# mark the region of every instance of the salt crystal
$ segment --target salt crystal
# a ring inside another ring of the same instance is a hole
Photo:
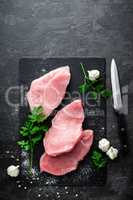
[[[43,69],[40,71],[45,72],[46,72],[46,69]]]
[[[17,180],[16,183],[20,183],[20,180]]]
[[[21,188],[21,185],[18,185],[18,188]]]

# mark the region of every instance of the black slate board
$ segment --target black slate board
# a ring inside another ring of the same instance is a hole
[[[73,99],[76,98],[74,91],[78,91],[78,88],[83,78],[81,74],[80,61],[85,65],[87,70],[94,69],[99,69],[102,76],[104,80],[104,85],[106,81],[106,68],[105,70],[106,64],[105,59],[101,58],[50,58],[45,60],[41,59],[33,59],[25,58],[20,60],[19,67],[19,83],[22,89],[23,87],[26,93],[30,85],[31,81],[43,75],[45,70],[48,72],[58,67],[68,65],[70,66],[72,76],[70,84],[67,90],[73,93]],[[34,158],[34,167],[36,172],[36,176],[39,176],[40,184],[45,185],[58,185],[64,186],[62,185],[75,186],[101,186],[105,184],[106,180],[106,167],[98,172],[91,168],[88,154],[85,159],[80,164],[77,170],[66,175],[61,177],[57,177],[46,173],[39,174],[39,167],[38,165],[40,157],[44,151],[42,143],[36,147]],[[93,146],[96,146],[98,140],[106,135],[106,103],[104,100],[95,102],[89,98],[89,106],[85,106],[86,110],[86,117],[85,121],[83,125],[84,128],[90,128],[94,130],[95,134],[95,141]],[[21,99],[20,114],[20,126],[22,125],[25,119],[26,115],[29,110],[27,103]],[[22,167],[22,171],[23,177],[27,178],[27,167],[26,163],[28,155],[23,151],[21,155]],[[71,101],[65,99],[63,102],[64,105]],[[62,108],[60,105],[58,109]],[[83,100],[85,103],[84,99]]]

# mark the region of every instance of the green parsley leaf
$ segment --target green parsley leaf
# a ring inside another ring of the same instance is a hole
[[[30,154],[30,174],[31,172],[32,164],[34,148],[37,143],[41,140],[44,134],[44,133],[48,131],[48,127],[47,124],[44,123],[47,118],[43,113],[43,109],[40,105],[39,107],[35,107],[27,117],[26,122],[25,121],[24,126],[21,127],[19,132],[20,134],[20,135],[25,139],[17,142],[20,147],[25,150],[29,152]]]
[[[97,92],[93,91],[90,93],[92,98],[95,100],[97,100],[98,95]]]
[[[31,135],[33,135],[37,134],[41,132],[44,133],[42,132],[47,132],[49,128],[48,127],[47,125],[41,124],[37,126],[37,125],[34,126],[31,131]]]
[[[34,126],[31,131],[31,135],[38,134],[36,133],[40,132],[40,127],[38,126]]]
[[[106,159],[100,151],[94,150],[91,155],[91,163],[94,168],[98,170],[101,168],[105,167],[107,163],[107,160]]]
[[[43,113],[43,109],[42,106],[37,106],[39,107],[34,107],[31,112],[32,116],[35,116]]]
[[[42,124],[44,125],[41,125],[40,130],[43,132],[47,132],[49,128],[46,124]]]
[[[36,137],[32,139],[33,145],[35,145],[40,141],[42,140],[42,135],[37,135]]]
[[[98,84],[95,89],[97,93],[98,92],[99,93],[100,92],[104,89],[104,85],[102,84]]]
[[[27,141],[21,140],[23,141],[18,141],[17,144],[23,149],[27,151],[30,150],[30,146],[29,141]]]
[[[34,123],[34,122],[39,123],[44,121],[47,117],[44,115],[43,114],[43,109],[40,105],[39,107],[35,107],[31,112],[32,113],[28,115],[29,120]]]
[[[79,87],[79,90],[81,94],[83,94],[89,90],[89,85],[87,83],[83,83],[85,84],[81,84]]]
[[[107,98],[112,96],[112,92],[110,90],[104,89],[106,90],[101,91],[101,95],[103,98]]]

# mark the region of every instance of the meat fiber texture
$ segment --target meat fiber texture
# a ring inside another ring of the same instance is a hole
[[[65,95],[67,86],[68,86],[70,79],[71,75],[70,74],[70,70],[69,66],[64,66],[51,71],[43,76],[39,78],[32,81],[30,88],[27,94],[27,99],[31,110],[35,107],[42,106],[43,108],[43,113],[47,116],[49,116],[55,108],[59,107],[58,106],[61,102]]]
[[[56,157],[54,157],[50,156],[46,153],[43,154],[40,160],[40,169],[42,173],[43,171],[49,173],[53,175],[59,176],[64,175],[72,171],[77,169],[79,161],[83,160],[83,159],[89,151],[92,145],[93,141],[93,131],[91,130],[86,130],[82,132],[82,137],[81,139],[76,145],[71,152],[65,153]]]
[[[51,156],[55,156],[71,151],[77,143],[81,140],[82,134],[82,124],[84,120],[84,112],[81,100],[76,100],[71,103],[67,105],[56,114],[52,121],[52,125],[51,127],[45,135],[44,143],[44,147],[47,154]]]

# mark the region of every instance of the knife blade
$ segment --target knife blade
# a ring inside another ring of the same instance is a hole
[[[119,134],[121,142],[121,149],[123,153],[127,152],[128,147],[127,134],[127,129],[126,120],[123,110],[123,104],[121,94],[119,78],[117,67],[115,60],[116,59],[112,59],[111,64],[111,82],[112,86],[113,100],[113,105],[115,112],[117,116],[118,122]]]

